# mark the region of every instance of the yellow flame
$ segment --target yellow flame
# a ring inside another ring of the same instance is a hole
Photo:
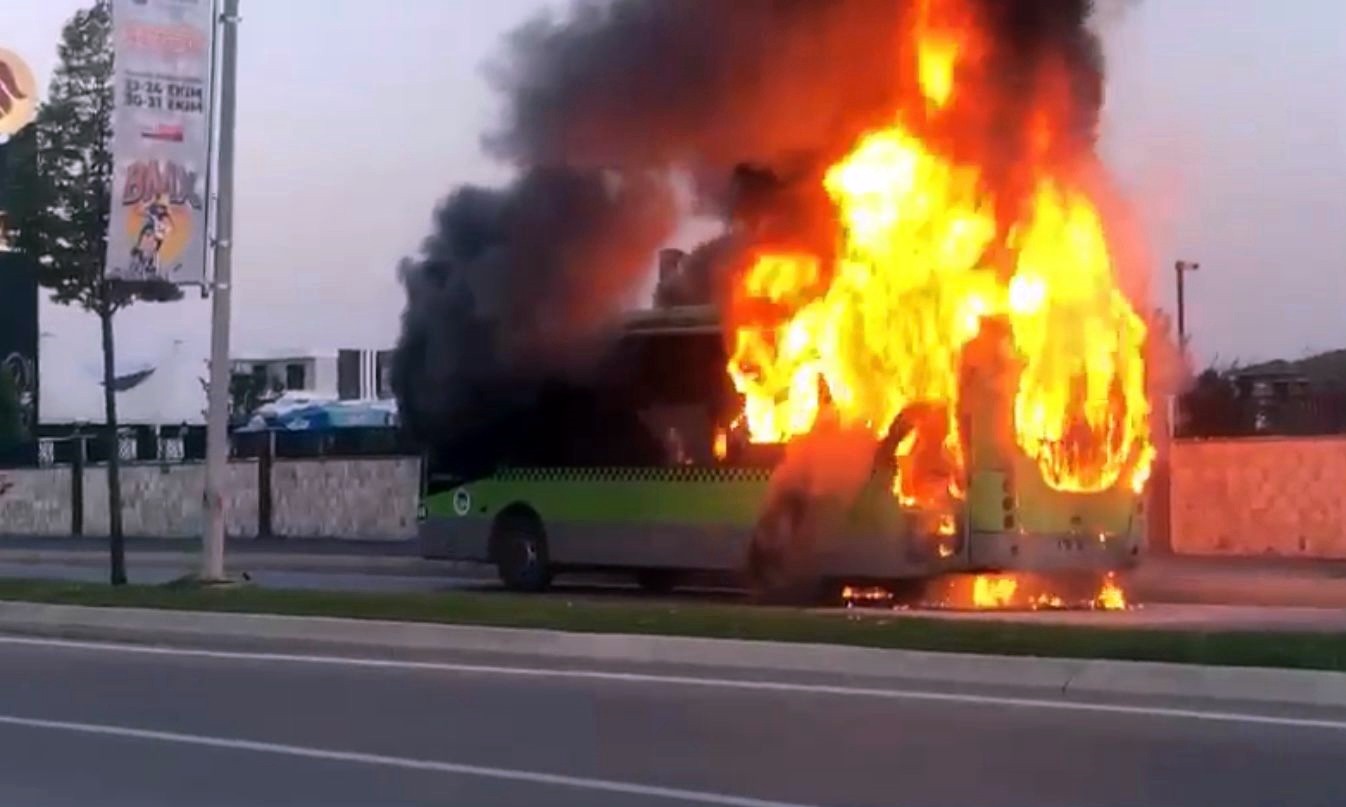
[[[848,603],[859,602],[879,602],[891,600],[893,596],[892,592],[882,587],[875,586],[865,587],[847,585],[843,587],[841,595],[843,600]]]
[[[938,485],[938,493],[917,494],[920,465],[946,464],[952,477],[962,473],[962,451],[956,414],[961,351],[996,295],[994,274],[979,267],[979,260],[997,232],[993,211],[978,190],[978,172],[938,158],[898,125],[866,136],[851,154],[828,171],[824,183],[846,231],[832,276],[824,283],[817,257],[769,253],[760,256],[743,276],[741,297],[767,303],[785,314],[776,321],[739,323],[729,373],[744,398],[749,435],[757,442],[779,442],[807,432],[816,420],[824,390],[845,423],[866,426],[882,437],[897,416],[913,403],[926,402],[938,407],[937,428],[905,434],[895,453],[900,463],[893,491],[907,501],[936,499],[962,490],[961,483]]]
[[[1029,604],[1034,610],[1041,609],[1057,609],[1065,607],[1065,601],[1058,595],[1046,592],[1038,594]]]
[[[1151,452],[1148,433],[1149,405],[1146,397],[1144,355],[1146,326],[1116,286],[1106,239],[1096,208],[1083,194],[1063,189],[1056,182],[1043,182],[1035,192],[1030,218],[1015,237],[1019,250],[1016,272],[1009,284],[1009,310],[1015,346],[1024,361],[1014,405],[1016,439],[1055,490],[1095,492],[1112,488],[1128,466],[1147,474]]]
[[[1005,608],[1012,605],[1018,586],[1017,578],[1007,575],[979,575],[974,579],[973,588],[973,605],[977,608]]]
[[[1095,601],[1097,607],[1106,610],[1123,610],[1127,608],[1128,604],[1125,593],[1118,583],[1114,574],[1110,572],[1106,576]]]
[[[1053,490],[1096,493],[1123,483],[1142,491],[1154,456],[1148,428],[1144,349],[1147,328],[1119,288],[1104,222],[1093,197],[1065,166],[1048,165],[1049,142],[1029,155],[1021,191],[1000,190],[974,152],[954,158],[920,136],[900,110],[893,124],[864,134],[821,178],[841,235],[828,255],[765,249],[747,265],[732,301],[733,349],[728,371],[742,397],[748,438],[755,442],[783,443],[812,430],[823,407],[833,410],[843,424],[884,437],[901,415],[908,430],[894,449],[893,493],[903,505],[949,514],[967,490],[960,403],[964,351],[990,317],[1008,324],[1008,340],[1018,359],[1017,377],[1003,379],[1012,391],[1012,439]],[[914,31],[921,93],[938,108],[959,93],[960,65],[974,60],[978,39],[966,7],[957,0],[922,0]],[[1055,123],[1046,104],[1024,124],[1033,143],[1053,133]]]
[[[921,84],[928,100],[940,108],[947,104],[953,94],[953,73],[958,53],[956,42],[945,40],[937,42],[932,42],[920,50],[919,55],[920,63],[919,67]]]
[[[937,29],[932,23],[933,3],[929,0],[923,0],[919,9],[917,40],[917,62],[918,80],[923,94],[928,102],[938,108],[947,106],[955,90],[955,73],[962,48],[962,39],[954,32]]]

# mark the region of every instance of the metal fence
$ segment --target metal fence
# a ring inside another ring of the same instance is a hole
[[[1180,397],[1176,430],[1177,437],[1308,436],[1341,434],[1346,433],[1346,391],[1319,391],[1293,396],[1244,397],[1218,389],[1199,389]]]
[[[182,463],[203,460],[205,455],[205,440],[204,429],[197,427],[132,427],[119,428],[117,445],[118,457],[124,463],[147,462]],[[108,458],[108,449],[103,431],[96,427],[82,427],[66,431],[50,430],[38,440],[37,464],[42,467],[105,463]]]
[[[337,429],[314,431],[292,431],[239,432],[232,435],[232,455],[237,458],[256,458],[268,453],[275,458],[290,459],[333,457],[340,458],[383,456],[417,456],[421,454],[421,448],[399,429],[384,427],[349,427]]]
[[[230,437],[231,458],[240,459],[260,458],[265,455],[283,459],[318,458],[344,458],[386,456],[418,456],[421,449],[400,429],[385,427],[361,427],[316,431],[234,432]],[[133,427],[119,429],[118,456],[123,463],[148,463],[179,464],[205,461],[206,438],[204,427]],[[100,429],[82,428],[65,433],[49,434],[39,439],[36,464],[42,467],[106,463],[108,455],[106,443]]]

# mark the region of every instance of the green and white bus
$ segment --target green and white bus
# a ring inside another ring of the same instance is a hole
[[[554,463],[499,467],[473,479],[427,475],[419,532],[424,557],[494,564],[507,588],[524,591],[543,591],[559,573],[596,570],[628,572],[648,588],[667,588],[704,573],[737,577],[748,571],[755,534],[764,516],[772,470],[781,455],[779,447],[742,445],[726,448],[719,425],[729,422],[740,403],[725,370],[727,358],[718,319],[712,309],[688,308],[648,311],[632,318],[618,348],[634,383],[620,398],[663,447],[662,456],[635,463],[625,451],[621,462],[605,464],[601,455],[576,464]],[[1097,494],[1062,493],[1047,486],[1033,462],[1018,450],[985,438],[996,429],[977,425],[997,407],[991,395],[966,394],[971,411],[964,415],[967,464],[966,490],[952,534],[937,534],[928,513],[902,506],[891,490],[891,474],[884,476],[884,451],[876,451],[870,482],[828,526],[832,534],[809,560],[819,577],[834,581],[881,583],[958,572],[1104,572],[1134,565],[1143,537],[1143,498],[1123,485]]]

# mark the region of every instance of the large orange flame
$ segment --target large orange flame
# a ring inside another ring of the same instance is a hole
[[[1019,234],[1017,269],[1009,284],[1009,310],[1015,346],[1025,362],[1013,405],[1017,442],[1036,462],[1049,486],[1064,491],[1093,492],[1113,487],[1127,466],[1148,469],[1153,450],[1149,443],[1144,358],[1146,326],[1116,286],[1103,229],[1097,210],[1086,196],[1046,180],[1034,194],[1031,216]]]
[[[932,130],[960,99],[959,60],[976,51],[976,34],[957,0],[922,0],[914,31],[921,112],[899,109],[892,124],[864,135],[822,178],[842,236],[833,255],[764,250],[743,272],[730,314],[735,333],[729,372],[745,402],[744,426],[756,442],[784,442],[810,431],[823,407],[883,438],[896,421],[908,429],[896,443],[894,492],[905,504],[945,511],[966,485],[959,401],[964,351],[990,316],[1004,320],[1018,363],[1012,406],[1013,440],[1055,490],[1096,493],[1122,483],[1143,487],[1154,452],[1149,440],[1144,357],[1146,325],[1120,290],[1099,204],[1071,169],[1051,159],[1055,131],[1047,98],[1024,126],[1029,165],[1018,167],[1017,193],[1001,192],[990,178],[990,154],[980,161],[961,150],[956,159],[917,132]]]

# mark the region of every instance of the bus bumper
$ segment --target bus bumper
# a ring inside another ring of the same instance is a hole
[[[1131,535],[1073,535],[999,533],[971,533],[966,563],[971,571],[1033,571],[1048,572],[1125,569],[1136,565],[1139,559],[1140,539]]]

